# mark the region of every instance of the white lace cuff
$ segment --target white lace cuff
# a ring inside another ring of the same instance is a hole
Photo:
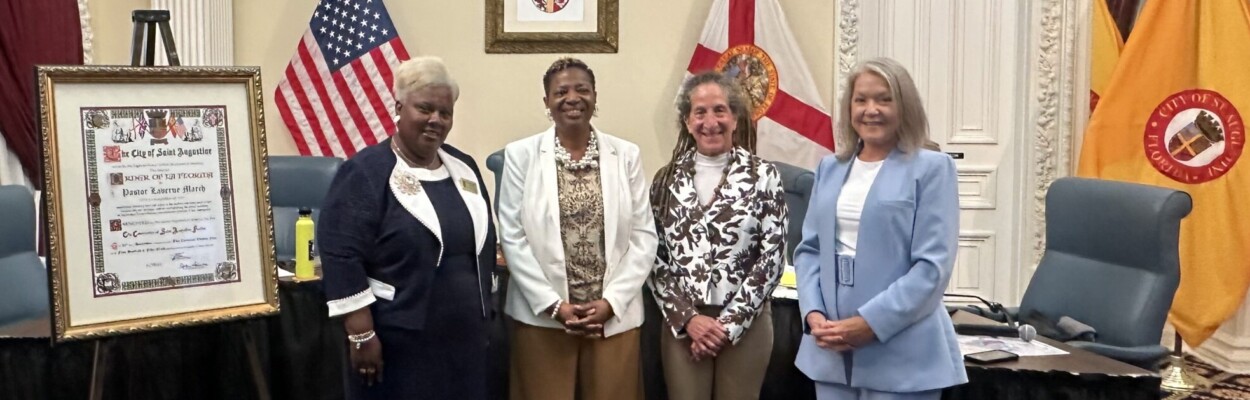
[[[329,317],[334,317],[346,314],[368,306],[376,301],[376,299],[370,288],[363,291],[344,298],[335,300],[327,301],[327,305],[329,310]]]

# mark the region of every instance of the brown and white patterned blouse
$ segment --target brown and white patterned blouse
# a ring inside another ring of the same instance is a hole
[[[700,204],[693,180],[694,150],[686,152],[675,161],[672,184],[667,187],[652,186],[652,199],[665,199],[653,205],[660,241],[657,252],[656,267],[650,279],[654,294],[669,326],[677,337],[684,337],[684,325],[698,313],[697,306],[724,306],[718,319],[729,331],[729,337],[735,344],[751,323],[778,284],[783,269],[787,212],[781,178],[775,167],[741,148],[735,148],[726,167],[724,178],[709,205]]]
[[[568,284],[569,301],[577,305],[602,298],[602,285],[606,268],[604,242],[604,211],[600,170],[596,162],[592,167],[575,170],[566,169],[557,161],[558,192],[560,211],[560,229],[565,255]]]

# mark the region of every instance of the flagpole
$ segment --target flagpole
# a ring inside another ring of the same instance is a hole
[[[1204,390],[1210,387],[1210,381],[1194,372],[1185,364],[1182,351],[1183,343],[1180,333],[1176,331],[1173,345],[1174,349],[1172,354],[1169,358],[1168,364],[1161,373],[1162,379],[1162,389],[1175,393],[1186,393],[1200,390]]]

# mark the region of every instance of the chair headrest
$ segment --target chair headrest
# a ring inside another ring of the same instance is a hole
[[[35,251],[36,224],[35,219],[35,207],[32,193],[28,187],[17,185],[0,186],[0,210],[4,210],[4,223],[0,225],[0,257],[27,251]]]
[[[333,157],[278,156],[268,157],[270,184],[270,198],[272,206],[303,207],[320,208],[338,169],[342,164],[344,160]]]
[[[500,149],[487,157],[486,162],[487,168],[489,169],[497,176],[502,173],[502,170],[505,159],[505,149]]]
[[[805,196],[809,194],[814,183],[815,176],[813,171],[789,164],[781,162],[772,162],[778,170],[782,178],[784,190],[790,193]]]
[[[1069,177],[1056,180],[1051,186],[1046,196],[1047,251],[1055,250],[1121,265],[1158,266],[1159,249],[1169,249],[1174,253],[1177,248],[1180,220],[1190,213],[1193,201],[1187,193],[1167,188],[1115,181]]]

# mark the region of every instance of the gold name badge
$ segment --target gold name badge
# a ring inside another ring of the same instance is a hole
[[[471,181],[467,179],[460,179],[460,185],[462,190],[470,192],[477,195],[478,192],[476,183]]]

